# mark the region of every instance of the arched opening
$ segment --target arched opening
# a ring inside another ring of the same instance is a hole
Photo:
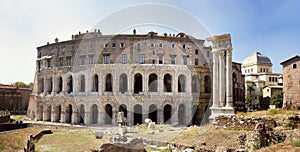
[[[47,91],[50,95],[51,94],[53,87],[53,81],[52,77],[50,77],[47,82],[48,82],[48,87]]]
[[[134,108],[134,125],[141,124],[142,124],[143,120],[142,122],[142,106],[140,105],[135,105]]]
[[[63,80],[61,76],[58,78],[58,89],[57,93],[60,94],[58,93],[62,92],[63,82]]]
[[[39,91],[40,93],[44,92],[44,79],[43,78],[38,82],[39,86]]]
[[[205,93],[210,93],[211,91],[211,80],[210,76],[205,76],[204,81]]]
[[[127,81],[127,75],[126,74],[122,74],[120,77],[119,86],[119,93],[120,91],[123,95],[126,91],[127,93],[128,87],[127,83],[128,79]]]
[[[81,75],[80,80],[80,92],[85,92],[85,76],[83,75]]]
[[[51,106],[50,105],[46,105],[45,108],[44,114],[45,114],[43,119],[45,120],[43,121],[51,121]]]
[[[79,123],[84,124],[85,122],[84,123],[85,113],[85,107],[83,103],[80,107],[79,112],[80,115],[80,119]]]
[[[172,76],[169,74],[165,74],[164,77],[164,92],[172,92]]]
[[[98,92],[99,91],[98,87],[99,89],[99,78],[97,74],[96,73],[93,77],[93,86],[92,91],[94,92]]]
[[[98,122],[98,106],[95,104],[93,104],[91,108],[91,117],[92,121],[91,119],[91,124],[97,124]]]
[[[134,94],[140,94],[138,93],[143,92],[143,84],[142,75],[138,73],[139,74],[135,74],[134,79]]]
[[[60,122],[61,114],[61,105],[57,105],[59,106],[56,106],[54,111],[55,111],[54,123],[55,122]]]
[[[196,105],[195,104],[192,108],[192,117],[193,115],[192,120],[192,125],[200,125],[201,121],[200,116],[200,110],[198,106]]]
[[[158,83],[157,82],[158,78],[156,74],[151,74],[150,73],[149,78],[148,84],[149,92],[157,92],[157,87],[158,89],[157,85]]]
[[[171,105],[168,104],[164,106],[163,115],[164,113],[164,123],[169,124],[171,124],[171,117],[172,109]]]
[[[151,118],[152,122],[156,122],[157,124],[157,106],[153,104],[149,106],[149,113],[148,116],[150,120]]]
[[[66,108],[66,121],[64,122],[69,123],[73,122],[72,121],[72,115],[73,111],[72,106],[70,103]]]
[[[192,93],[199,93],[200,91],[200,83],[198,82],[200,82],[197,75],[193,75],[195,76],[192,76]]]
[[[112,75],[111,74],[107,74],[105,80],[105,91],[108,92],[112,92],[112,88],[113,84]]]
[[[127,117],[127,106],[124,104],[123,104],[119,106],[119,112],[124,112],[124,117],[128,118]]]
[[[112,120],[113,114],[112,106],[109,104],[108,103],[105,107],[106,115],[105,120],[105,124],[112,124]]]
[[[185,114],[185,108],[184,104],[180,104],[179,106],[178,113],[178,121],[180,125],[185,125],[185,120],[184,122],[185,118],[184,120]]]
[[[73,92],[73,79],[71,75],[68,77],[67,78],[67,93],[69,94]]]
[[[186,90],[185,86],[186,82],[186,77],[184,75],[180,75],[178,78],[178,92],[185,92]]]

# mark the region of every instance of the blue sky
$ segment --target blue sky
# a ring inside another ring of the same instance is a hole
[[[164,4],[176,7],[185,11],[199,20],[208,30],[213,35],[231,33],[234,51],[233,56],[234,61],[240,62],[255,51],[259,51],[272,59],[274,72],[281,72],[280,62],[299,54],[300,46],[300,0],[287,0],[283,1],[265,0],[183,0],[156,0],[152,1],[140,0],[116,0],[112,1],[96,0],[88,0],[84,1],[74,0],[66,0],[62,1],[56,0],[46,1],[30,0],[26,1],[16,0],[1,0],[0,5],[0,67],[1,71],[0,78],[0,83],[9,84],[16,81],[32,82],[34,77],[36,53],[36,47],[44,45],[48,42],[53,42],[57,36],[60,40],[69,40],[73,34],[90,29],[102,19],[111,14],[123,8],[129,7],[133,5],[148,3],[153,3]],[[169,17],[176,18],[176,14]]]

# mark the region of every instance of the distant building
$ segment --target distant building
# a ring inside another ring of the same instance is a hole
[[[245,82],[244,75],[242,75],[242,68],[241,63],[232,62],[232,66],[233,76],[232,75],[233,81],[233,105],[236,111],[244,111],[245,109]]]
[[[264,55],[259,52],[256,52],[246,58],[243,62],[242,68],[242,72],[245,76],[245,97],[249,96],[250,90],[249,91],[250,87],[254,90],[251,91],[251,97],[253,98],[251,102],[250,107],[254,107],[253,106],[258,104],[260,102],[259,101],[258,97],[262,95],[262,89],[268,86],[277,86],[280,78],[280,74],[278,73],[272,73],[272,65],[273,65],[271,61],[268,57]]]
[[[287,60],[282,62],[281,64],[283,67],[283,108],[288,108],[300,109],[300,66],[300,56],[297,55]]]
[[[27,88],[22,88],[14,87],[9,85],[5,85],[1,84],[0,87],[0,110],[9,111],[10,111],[11,114],[26,114],[28,106],[29,100],[30,95],[32,90]]]

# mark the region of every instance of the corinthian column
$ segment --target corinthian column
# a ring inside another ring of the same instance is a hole
[[[218,76],[218,69],[219,71],[218,67],[219,63],[218,62],[218,57],[217,52],[213,52],[213,106],[211,107],[218,107],[220,106],[219,101],[219,87],[218,83],[219,85]]]
[[[231,107],[231,108],[233,107],[232,86],[232,54],[231,50],[227,50],[226,57],[226,63],[227,67],[226,74],[226,97],[227,95],[226,102],[227,100],[226,104],[226,107]]]
[[[220,107],[224,107],[225,105],[225,76],[226,78],[225,73],[225,66],[224,53],[225,52],[221,51],[219,53],[219,95]]]

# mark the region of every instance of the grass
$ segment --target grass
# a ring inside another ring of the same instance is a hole
[[[3,141],[0,141],[0,150],[4,150],[4,145]]]
[[[101,139],[96,139],[94,131],[90,130],[91,129],[70,130],[65,130],[59,129],[61,130],[55,130],[54,129],[53,134],[44,135],[42,139],[36,144],[36,150],[39,151],[93,151],[99,149],[101,143],[107,142],[109,137],[105,136]]]
[[[300,140],[294,140],[296,141],[293,141],[292,140],[291,145],[296,147],[300,147]]]
[[[31,120],[25,115],[11,115],[10,118],[11,119],[18,121],[23,120],[21,121],[27,120]]]
[[[300,115],[300,111],[299,110],[297,111],[283,110],[285,109],[275,108],[277,109],[272,109],[259,111],[251,112],[239,112],[235,115],[240,116],[265,116],[276,117],[285,116]]]

